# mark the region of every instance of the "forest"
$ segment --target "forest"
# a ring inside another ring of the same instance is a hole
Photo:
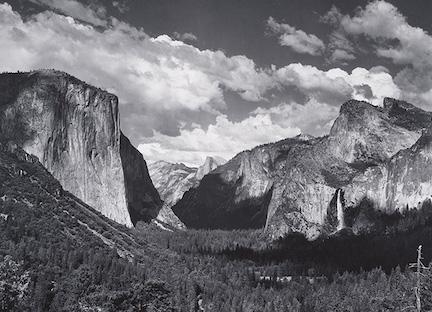
[[[389,216],[377,214],[367,207],[360,208],[374,220],[373,231],[367,234],[355,235],[348,230],[321,237],[312,243],[300,235],[291,235],[272,243],[261,230],[226,231],[212,230],[165,231],[153,224],[139,223],[135,229],[128,229],[104,217],[61,188],[60,184],[33,158],[18,150],[11,153],[3,148],[0,152],[0,305],[0,311],[219,311],[245,311],[415,311],[416,300],[414,291],[417,281],[416,269],[409,266],[416,261],[418,245],[423,244],[423,262],[427,265],[432,255],[432,223],[430,202],[426,202],[421,209],[408,211]],[[429,270],[424,269],[421,276],[421,298],[424,311],[432,308],[432,301]]]

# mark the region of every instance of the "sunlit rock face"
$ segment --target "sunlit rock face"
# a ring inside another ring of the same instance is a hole
[[[81,81],[64,73],[53,71],[39,71],[31,73],[5,74],[0,75],[0,113],[2,124],[1,133],[22,145],[26,152],[34,154],[41,162],[61,183],[64,188],[111,219],[130,227],[139,220],[149,221],[151,217],[155,217],[161,205],[159,195],[153,186],[147,171],[146,164],[141,155],[120,132],[118,101],[116,96],[88,85]],[[18,138],[10,134],[7,129],[13,127],[19,130]]]
[[[192,187],[196,186],[204,176],[215,169],[220,165],[227,161],[219,157],[207,157],[204,163],[199,167],[189,167],[181,163],[174,164],[164,161],[158,161],[149,164],[149,172],[153,182],[161,197],[165,204],[157,216],[157,220],[172,227],[180,229],[185,229],[184,225],[172,211],[171,207],[181,199],[184,193]]]
[[[210,156],[206,157],[205,162],[199,167],[198,168],[195,174],[195,180],[200,181],[204,176],[212,171],[222,164],[226,163],[226,160],[220,157],[208,157]]]
[[[323,232],[331,233],[338,230],[338,221],[342,216],[338,208],[338,190],[340,190],[339,209],[343,210],[350,206],[358,204],[362,198],[369,197],[381,209],[390,212],[422,201],[430,196],[429,169],[422,171],[422,167],[428,166],[428,145],[424,143],[426,136],[423,132],[431,126],[432,114],[405,102],[386,98],[381,108],[364,102],[351,100],[342,105],[340,112],[328,136],[317,138],[301,136],[262,146],[241,153],[205,177],[197,187],[191,190],[173,207],[174,211],[187,226],[203,228],[233,228],[264,227],[269,235],[276,238],[291,232],[300,232],[313,239]]]
[[[371,201],[374,205],[375,209],[390,213],[396,210],[402,211],[406,209],[416,208],[420,208],[424,201],[432,198],[432,129],[427,129],[413,146],[397,153],[387,163],[368,169],[364,175],[355,178],[351,184],[346,188],[345,197],[348,204],[352,206],[356,205],[365,198]]]
[[[176,203],[182,197],[184,192],[186,191],[196,183],[195,175],[198,168],[189,167],[183,164],[175,164],[164,161],[156,161],[148,165],[150,175],[152,180],[162,199],[169,207]]]
[[[402,101],[386,98],[384,100],[383,107],[379,108],[368,103],[351,100],[345,103],[341,107],[339,116],[336,120],[331,129],[329,137],[329,147],[337,157],[349,163],[379,163],[387,160],[397,152],[402,149],[410,147],[421,135],[421,130],[429,125],[431,117],[429,112],[426,112],[412,105]]]

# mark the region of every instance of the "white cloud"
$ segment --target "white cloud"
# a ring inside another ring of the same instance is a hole
[[[350,36],[365,36],[374,42],[375,52],[378,56],[388,58],[398,65],[405,66],[396,76],[395,81],[401,89],[403,97],[418,104],[422,104],[429,107],[432,102],[432,97],[430,97],[432,86],[432,37],[422,28],[411,26],[395,6],[385,1],[376,1],[371,2],[362,9],[358,10],[354,16],[336,14],[336,19],[343,31]]]
[[[304,104],[292,103],[282,103],[276,106],[269,108],[258,108],[251,114],[262,115],[268,115],[274,123],[278,124],[283,127],[292,127],[300,129],[301,133],[308,134],[316,136],[320,136],[329,132],[333,120],[337,117],[340,107],[319,102],[314,99],[312,99]]]
[[[341,77],[334,76],[334,77],[328,75],[328,73],[310,65],[305,65],[298,63],[292,63],[275,71],[276,80],[283,85],[290,85],[298,87],[305,95],[316,98],[320,102],[324,102],[335,105],[339,105],[343,102],[350,98],[353,91],[351,85]]]
[[[305,65],[298,63],[292,63],[275,71],[276,80],[283,85],[293,85],[298,88],[305,94],[321,103],[337,106],[350,98],[369,101],[376,105],[382,105],[382,101],[385,96],[390,97],[399,98],[401,94],[400,90],[393,80],[392,76],[376,66],[370,70],[362,68],[356,68],[350,73],[338,68],[334,68],[327,71],[323,71],[311,65]],[[358,86],[365,86],[370,89],[370,97],[364,97],[364,93],[358,93]]]
[[[363,68],[354,68],[351,74],[339,69],[333,69],[328,71],[327,74],[329,77],[342,79],[353,87],[353,92],[351,95],[352,99],[368,101],[377,106],[381,106],[384,97],[400,98],[401,92],[397,85],[394,82],[391,75],[382,71],[377,71],[375,67],[371,70],[367,70]],[[364,93],[360,92],[356,86],[367,86],[370,91],[370,97],[365,97]]]
[[[222,51],[200,50],[191,45],[172,39],[165,35],[153,39],[142,31],[112,18],[110,26],[102,30],[97,30],[89,25],[84,25],[70,18],[47,11],[36,15],[24,21],[8,4],[1,4],[0,9],[0,41],[2,45],[0,52],[0,71],[30,70],[41,68],[54,68],[68,72],[92,84],[105,88],[119,96],[122,105],[140,104],[143,121],[152,114],[168,111],[175,121],[175,112],[183,110],[216,112],[226,106],[223,96],[223,88],[238,92],[243,98],[253,101],[261,100],[263,94],[273,82],[266,70],[258,69],[253,61],[242,55],[228,57]],[[151,130],[145,124],[140,126],[143,132]],[[167,120],[161,120],[159,126],[163,127]],[[158,121],[153,121],[151,128],[155,127]]]
[[[221,51],[201,50],[191,45],[164,35],[154,38],[147,35],[143,30],[134,28],[113,18],[107,27],[97,29],[90,25],[85,25],[73,19],[47,11],[36,15],[25,20],[7,4],[0,4],[0,71],[22,71],[43,68],[54,68],[68,72],[89,83],[106,89],[118,95],[121,103],[122,127],[135,141],[142,142],[140,149],[148,160],[184,161],[199,165],[207,155],[217,155],[228,159],[241,150],[294,135],[300,131],[319,135],[327,132],[329,123],[334,118],[340,104],[352,97],[363,98],[367,97],[378,103],[382,96],[397,96],[398,92],[390,75],[381,69],[356,69],[350,73],[337,68],[327,71],[303,64],[290,64],[284,67],[258,68],[253,60],[241,55],[228,56]],[[272,109],[258,109],[241,121],[235,122],[229,120],[229,103],[225,102],[224,89],[236,92],[246,100],[254,101],[252,110],[266,100],[269,91],[276,88],[282,90],[288,86],[295,88],[308,97],[306,103],[283,103]],[[193,129],[187,128],[192,120],[185,121],[184,116],[195,116],[204,112],[212,115],[216,120],[207,127],[196,124]],[[180,129],[179,135],[169,136],[168,128]]]
[[[314,55],[318,55],[322,53],[325,48],[324,42],[316,36],[312,34],[308,34],[305,32],[287,24],[279,23],[271,16],[267,21],[267,25],[270,30],[275,34],[279,35],[279,41],[281,45],[290,47],[295,51],[299,53],[304,53]]]
[[[180,135],[175,137],[164,135],[156,132],[149,143],[140,144],[138,148],[143,154],[145,159],[152,161],[163,159],[170,162],[183,162],[189,165],[199,165],[204,161],[206,156],[211,155],[219,156],[229,160],[236,154],[244,150],[249,149],[261,144],[279,140],[296,135],[300,133],[300,129],[296,127],[292,127],[288,126],[284,127],[274,123],[269,113],[263,113],[257,112],[251,116],[239,122],[232,122],[225,115],[221,115],[216,118],[215,124],[210,124],[206,130],[199,126],[191,130],[183,129],[180,130]]]
[[[102,6],[99,5],[87,6],[75,0],[30,0],[31,2],[44,5],[56,10],[62,13],[85,22],[92,24],[96,26],[107,26],[106,15],[106,9]]]

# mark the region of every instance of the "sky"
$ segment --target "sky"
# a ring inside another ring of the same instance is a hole
[[[116,94],[119,98],[122,129],[148,161],[182,162],[188,165],[200,165],[207,156],[218,156],[229,159],[241,151],[303,133],[318,136],[327,134],[343,102],[353,98],[380,106],[385,96],[406,100],[427,110],[432,110],[432,24],[429,17],[432,7],[431,0],[404,1],[298,0],[17,0],[0,0],[0,71],[25,71],[44,68],[52,68],[65,71],[91,84]]]

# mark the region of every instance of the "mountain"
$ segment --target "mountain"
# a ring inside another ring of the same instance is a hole
[[[149,164],[148,167],[150,176],[163,201],[169,206],[171,206],[181,199],[183,193],[193,186],[196,181],[195,176],[198,168],[189,167],[181,163],[174,164],[164,161],[157,161]]]
[[[370,199],[376,209],[385,209],[388,213],[397,209],[417,207],[418,203],[428,198],[429,181],[427,175],[421,175],[413,168],[427,166],[427,131],[431,126],[432,114],[405,102],[386,98],[381,108],[365,102],[350,100],[341,106],[340,113],[327,136],[316,138],[300,136],[261,146],[241,153],[203,178],[200,184],[186,193],[173,208],[174,213],[190,228],[222,228],[226,229],[249,228],[264,228],[274,239],[290,232],[300,232],[311,238],[338,230],[340,219],[349,208],[357,205],[366,198]],[[338,208],[344,211],[338,215]]]
[[[41,162],[60,182],[64,188],[111,219],[130,227],[140,220],[148,221],[156,216],[162,203],[150,179],[145,161],[141,155],[121,132],[120,127],[118,100],[116,96],[87,84],[65,73],[51,70],[43,70],[27,73],[5,73],[0,75],[0,135],[2,140],[17,143],[27,152],[36,156]]]
[[[214,170],[215,169],[219,166],[227,162],[226,161],[226,160],[220,157],[216,156],[211,157],[207,156],[204,163],[199,167],[198,168],[195,175],[195,179],[199,181],[207,174]]]
[[[171,207],[181,199],[184,193],[192,187],[196,186],[203,177],[210,172],[227,161],[220,157],[206,157],[205,161],[199,168],[189,167],[181,163],[171,163],[164,161],[157,161],[149,164],[148,168],[152,180],[161,197],[164,202],[164,204],[155,221],[158,221],[158,224],[163,227],[171,227],[179,229],[185,229],[184,225],[172,211]]]

